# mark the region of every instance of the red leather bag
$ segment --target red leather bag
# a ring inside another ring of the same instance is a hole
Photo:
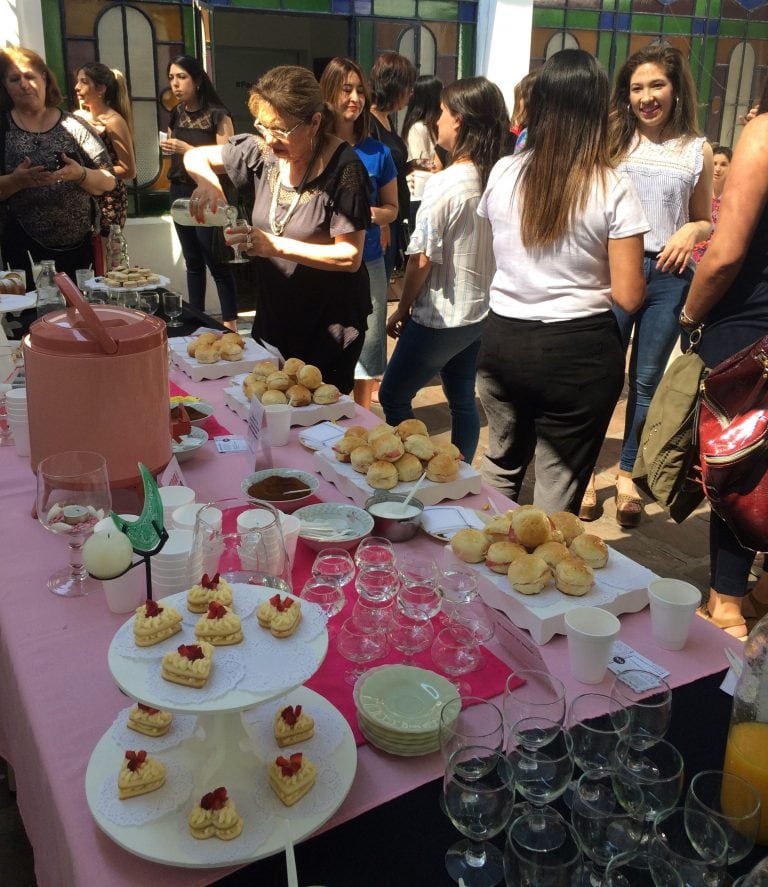
[[[768,335],[711,370],[702,383],[699,411],[699,443],[704,490],[713,509],[727,524],[744,548],[761,551],[768,550]]]

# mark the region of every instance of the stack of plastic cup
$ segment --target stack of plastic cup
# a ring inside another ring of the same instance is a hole
[[[164,525],[168,530],[174,526],[172,518],[173,512],[178,508],[195,502],[196,495],[194,490],[184,486],[176,485],[170,486],[160,487],[158,491],[163,505],[164,521]]]
[[[27,458],[30,454],[29,426],[27,410],[27,392],[25,388],[19,388],[8,391],[5,396],[6,409],[8,425],[13,436],[15,446],[18,455]]]
[[[189,577],[190,573],[190,557],[192,546],[193,531],[189,530],[169,529],[168,534],[169,538],[160,552],[151,558],[153,598],[159,599],[185,590],[190,587]],[[199,569],[192,569],[193,575],[199,572],[202,576],[202,562]]]
[[[205,503],[193,503],[176,508],[172,515],[172,526],[177,529],[183,529],[194,530],[199,511],[203,513],[203,517],[208,524],[218,529],[221,529],[222,523],[222,514],[220,510],[212,506],[206,507]]]

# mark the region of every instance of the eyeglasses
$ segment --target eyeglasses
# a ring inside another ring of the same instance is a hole
[[[264,138],[270,137],[282,141],[287,141],[294,132],[302,125],[306,125],[307,121],[301,121],[289,130],[285,130],[277,127],[268,127],[262,124],[258,120],[254,122],[254,128],[258,134]]]

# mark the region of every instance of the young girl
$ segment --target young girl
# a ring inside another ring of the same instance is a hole
[[[320,81],[324,101],[332,108],[335,117],[334,134],[354,147],[368,173],[371,191],[371,227],[366,231],[363,258],[370,280],[370,290],[373,312],[368,318],[364,346],[355,370],[354,400],[366,408],[370,408],[374,384],[383,374],[386,367],[386,341],[387,281],[381,239],[381,226],[393,223],[398,216],[397,172],[389,149],[379,141],[370,137],[370,99],[359,65],[348,59],[337,57],[328,62]]]
[[[498,158],[509,119],[500,88],[483,77],[458,80],[443,91],[437,141],[450,155],[448,168],[429,177],[408,249],[409,257],[400,302],[387,323],[387,333],[398,341],[380,389],[379,398],[387,422],[393,425],[413,416],[411,403],[418,390],[439,372],[452,417],[451,439],[469,463],[474,456],[479,436],[480,421],[475,401],[475,366],[488,305],[488,292],[493,271],[490,225],[475,213],[491,168]]]

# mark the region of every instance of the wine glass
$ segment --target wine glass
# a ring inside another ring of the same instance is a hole
[[[397,607],[405,613],[413,612],[422,613],[430,618],[439,612],[442,600],[436,588],[425,585],[402,585],[397,595]]]
[[[341,548],[325,548],[320,550],[315,558],[312,569],[312,575],[317,577],[334,579],[343,587],[351,580],[355,573],[354,563],[348,551]]]
[[[467,682],[460,680],[461,676],[477,669],[481,661],[479,644],[475,642],[469,632],[458,632],[449,628],[443,628],[437,634],[431,648],[431,654],[433,661],[438,668],[447,675],[458,680],[452,681],[461,696],[471,695],[472,689]]]
[[[736,863],[748,855],[754,847],[760,822],[761,808],[761,798],[755,787],[741,777],[718,770],[707,770],[696,774],[691,781],[685,801],[686,809],[699,811],[709,816],[718,823],[725,833],[728,841],[728,865]]]
[[[444,622],[447,620],[454,604],[467,602],[478,596],[478,582],[476,574],[470,570],[452,565],[441,571],[438,577],[438,588],[443,600]]]
[[[612,859],[607,865],[603,879],[603,887],[686,887],[680,875],[670,863],[656,856],[651,857],[645,849],[620,854]]]
[[[504,853],[504,863],[505,883],[510,887],[572,887],[576,882],[581,866],[581,853],[574,829],[557,814],[538,813],[523,815],[513,820],[508,830]],[[533,848],[527,845],[527,838],[534,826],[546,832],[557,831],[562,835],[560,846],[548,849]],[[532,823],[532,817],[536,817],[536,822]]]
[[[668,683],[651,672],[639,669],[631,669],[618,674],[613,682],[610,693],[621,708],[625,708],[629,711],[630,719],[629,731],[640,748],[647,747],[665,736],[669,726],[671,715],[672,693]]]
[[[343,589],[338,580],[332,578],[318,577],[313,576],[306,581],[300,593],[300,597],[308,602],[317,604],[325,613],[329,634],[331,636],[330,620],[344,609],[345,597]]]
[[[399,560],[398,568],[403,587],[418,586],[436,587],[438,575],[437,566],[433,558],[415,554],[405,554]]]
[[[571,822],[578,836],[583,852],[591,860],[588,869],[589,884],[593,887],[598,887],[602,884],[603,872],[609,861],[617,854],[637,849],[644,833],[644,823],[625,811],[616,797],[611,773],[604,769],[586,770],[578,780],[572,797]]]
[[[39,521],[49,531],[67,537],[70,550],[70,567],[57,571],[49,577],[47,584],[50,591],[60,596],[70,597],[86,595],[102,588],[101,583],[89,576],[83,564],[82,548],[97,522],[105,517],[111,506],[111,495],[105,458],[100,454],[87,451],[65,451],[47,457],[38,464],[36,510]]]
[[[479,645],[487,644],[495,635],[496,624],[491,614],[491,610],[480,597],[470,601],[454,604],[448,618],[447,627],[452,631],[461,635],[469,634],[473,641]],[[481,651],[481,664],[482,666],[483,659]]]
[[[573,740],[574,760],[577,766],[584,772],[597,769],[608,769],[612,766],[617,743],[620,738],[628,733],[630,718],[629,712],[625,709],[612,697],[597,693],[587,693],[576,696],[568,708],[568,726]]]
[[[145,313],[153,316],[159,309],[159,294],[155,291],[144,291],[140,293],[138,308]]]
[[[167,318],[167,327],[173,328],[183,325],[179,319],[182,313],[182,298],[180,294],[170,291],[165,291],[163,298],[163,306],[164,312]]]
[[[359,569],[363,569],[369,566],[376,566],[391,565],[395,563],[395,557],[393,545],[388,539],[381,537],[370,536],[365,538],[359,543],[355,555],[355,563]]]
[[[661,812],[655,817],[648,847],[650,858],[659,858],[671,864],[681,876],[684,884],[705,887],[721,887],[726,869],[728,857],[728,840],[723,830],[716,821],[701,811],[677,807]]]
[[[383,631],[387,632],[395,609],[395,599],[382,601],[372,600],[360,597],[354,604],[351,617],[362,630],[370,632]]]
[[[338,651],[342,657],[358,665],[347,670],[344,676],[347,683],[354,685],[358,679],[363,673],[367,664],[386,655],[388,651],[388,641],[386,632],[381,630],[375,631],[367,631],[357,624],[353,617],[349,617],[342,625],[339,630],[336,641]]]
[[[415,611],[406,613],[395,606],[388,630],[389,641],[392,647],[404,654],[403,664],[414,665],[414,655],[427,649],[433,641],[434,635],[434,628],[430,619],[426,614]]]
[[[224,230],[225,239],[235,254],[234,258],[227,261],[231,264],[246,263],[249,261],[249,257],[243,256],[242,251],[245,243],[240,241],[230,244],[228,235],[241,233],[241,229],[247,229],[249,224],[248,219],[236,217],[236,211],[233,207],[229,207],[227,211],[227,217],[229,224]]]
[[[355,581],[355,587],[361,598],[377,601],[393,600],[399,589],[399,574],[393,565],[375,565],[361,568]]]
[[[452,846],[446,853],[446,868],[451,878],[470,887],[497,884],[503,876],[503,856],[500,850],[487,840],[502,832],[509,819],[514,805],[514,787],[509,763],[503,754],[497,750],[481,746],[459,747],[450,757],[445,771],[444,790],[446,810],[452,823],[467,839]]]
[[[639,740],[628,734],[618,740],[614,761],[616,766],[613,772],[614,789],[623,807],[637,817],[642,817],[649,823],[659,813],[675,807],[679,799],[683,782],[684,763],[680,753],[667,740],[659,740],[647,748],[638,747]]]
[[[566,706],[566,692],[564,684],[557,678],[542,670],[532,669],[523,669],[513,673],[507,678],[502,705],[506,724],[510,727],[519,721],[531,717],[537,717],[552,721],[562,726],[565,722]]]
[[[126,288],[121,291],[120,304],[124,307],[136,310],[140,308],[140,294],[138,289]]]

